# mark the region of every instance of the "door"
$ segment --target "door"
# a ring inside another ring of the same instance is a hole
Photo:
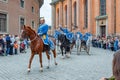
[[[106,26],[101,26],[100,28],[101,36],[104,37],[106,36]]]

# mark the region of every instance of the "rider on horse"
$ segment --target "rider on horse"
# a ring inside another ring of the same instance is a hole
[[[45,20],[46,19],[42,18],[41,17],[40,22],[41,23],[38,29],[38,32],[37,32],[40,37],[42,37],[42,39],[45,45],[47,45],[51,48],[50,49],[54,50],[55,46],[54,48],[54,43],[50,40],[47,33],[49,28],[49,27],[46,23],[45,25]]]

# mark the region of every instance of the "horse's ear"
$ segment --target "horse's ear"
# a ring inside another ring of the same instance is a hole
[[[25,29],[26,26],[24,25],[23,24],[22,29]]]
[[[26,26],[24,24],[23,26],[24,30]]]

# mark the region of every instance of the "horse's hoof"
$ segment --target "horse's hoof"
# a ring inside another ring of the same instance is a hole
[[[70,54],[66,54],[66,57],[69,58],[70,58]]]
[[[66,57],[63,56],[60,58],[64,59]]]
[[[55,65],[58,65],[58,63],[55,63]]]
[[[30,68],[28,68],[28,72],[30,72]]]
[[[43,72],[43,68],[40,68],[40,72]]]
[[[51,67],[47,66],[47,70],[48,69]]]

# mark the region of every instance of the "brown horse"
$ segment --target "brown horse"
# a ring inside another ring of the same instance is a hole
[[[29,38],[31,42],[30,46],[31,50],[31,55],[29,60],[28,71],[29,72],[30,72],[32,60],[33,60],[35,54],[38,54],[39,55],[40,65],[40,71],[43,71],[42,58],[42,52],[45,51],[48,59],[48,64],[47,68],[49,68],[50,64],[50,55],[48,54],[49,50],[45,47],[46,45],[45,46],[42,40],[33,29],[30,28],[32,27],[26,26],[24,24],[22,31],[21,37],[24,39],[27,37]],[[53,50],[52,50],[54,57],[54,61],[55,65],[57,65],[56,58],[56,53],[55,49]]]

